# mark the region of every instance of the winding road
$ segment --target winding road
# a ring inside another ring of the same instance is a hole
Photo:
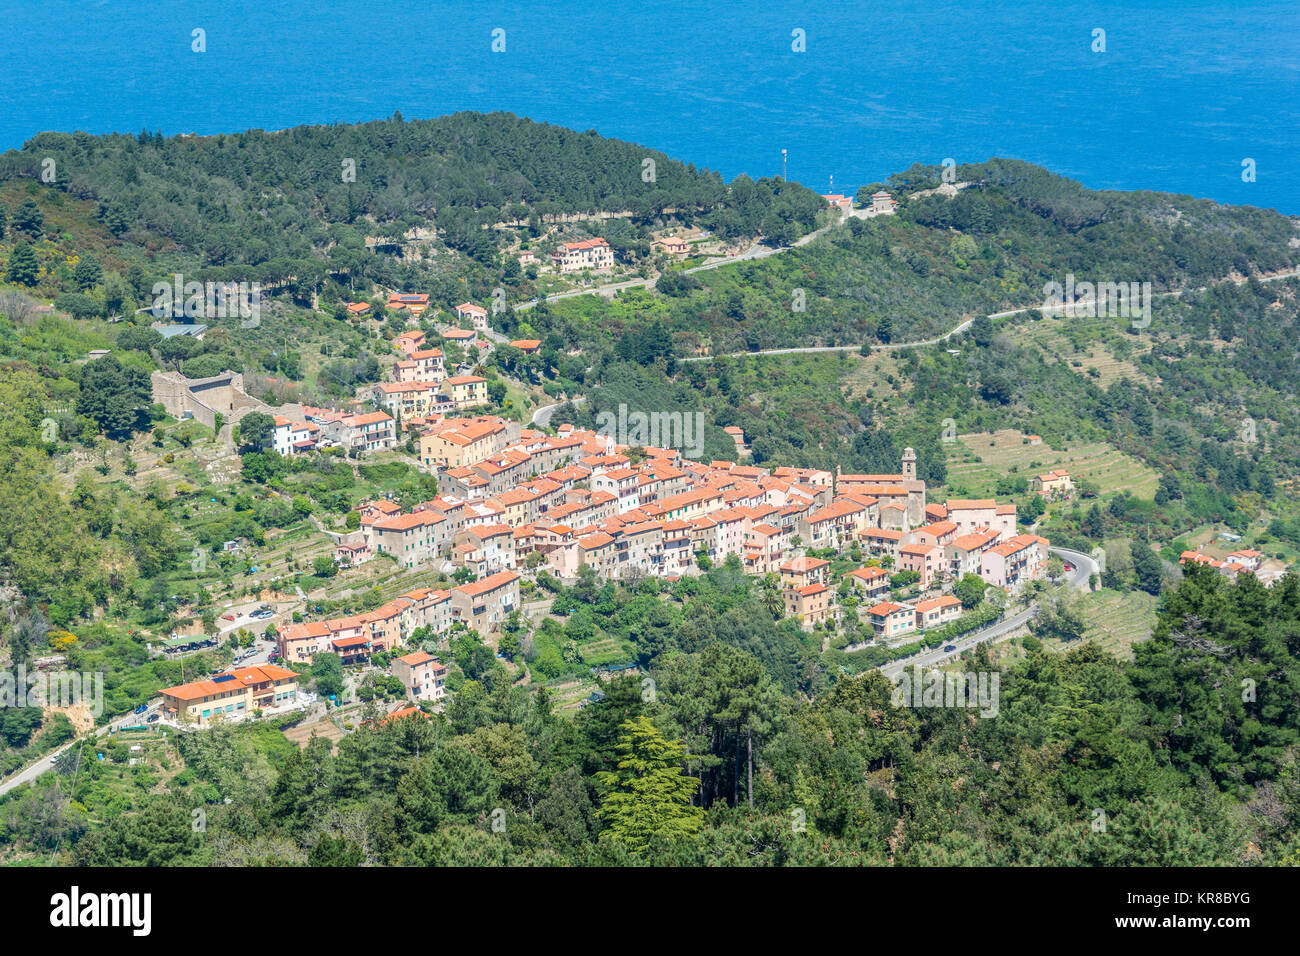
[[[535,410],[529,425],[543,428],[549,427],[550,421],[555,411],[570,401],[575,405],[585,401],[585,397],[580,396],[564,401],[541,406]]]
[[[724,353],[717,355],[683,357],[678,359],[679,363],[710,361],[720,358],[738,358],[771,355],[830,352],[859,351],[863,345],[845,345],[771,349],[742,352]],[[939,344],[967,330],[975,319],[967,319],[935,338],[903,342],[870,344],[871,351],[882,351]],[[1092,300],[1083,300],[1069,305],[1051,306],[1038,305],[989,314],[988,319],[999,319],[1035,311],[1047,314],[1088,308]],[[1266,276],[1249,277],[1267,282],[1300,276],[1300,268]],[[1205,292],[1209,286],[1153,294],[1151,298],[1179,297],[1190,292]],[[1238,285],[1247,282],[1250,278],[1236,278],[1226,280]]]
[[[1030,621],[1038,612],[1038,606],[1034,605],[1019,613],[997,622],[984,629],[958,639],[947,645],[953,647],[952,652],[937,648],[881,665],[878,669],[888,677],[892,678],[911,666],[931,667],[940,664],[983,642],[995,643],[1009,637]],[[1065,579],[1072,588],[1085,591],[1089,590],[1089,576],[1100,571],[1100,564],[1089,555],[1070,549],[1049,547],[1049,554],[1055,554],[1074,567],[1066,573]]]
[[[20,786],[34,781],[42,775],[54,769],[54,761],[68,750],[88,742],[91,738],[79,737],[50,753],[41,756],[36,762],[6,778],[0,785],[0,796]],[[132,713],[122,716],[95,730],[93,737],[97,738],[123,727],[144,724],[149,716],[156,712],[161,703],[160,699],[150,704],[148,710],[139,714]],[[89,757],[94,760],[94,754],[90,753]]]

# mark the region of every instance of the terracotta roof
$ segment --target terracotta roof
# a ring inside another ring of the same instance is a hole
[[[472,597],[481,595],[519,579],[519,575],[509,571],[501,571],[479,581],[469,583],[453,589]]]
[[[945,595],[921,601],[914,605],[914,610],[918,612],[925,612],[937,608],[943,608],[956,606],[960,606],[960,601],[956,598],[950,595]]]
[[[409,666],[418,666],[427,662],[438,660],[434,656],[422,650],[396,658],[396,659]]]
[[[907,606],[887,601],[876,605],[868,609],[867,613],[873,616],[884,617],[900,611],[911,610]]]

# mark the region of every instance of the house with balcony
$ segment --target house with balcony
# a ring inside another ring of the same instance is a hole
[[[275,415],[272,446],[276,452],[285,457],[301,454],[317,448],[317,439],[321,432],[321,427],[315,423],[293,420],[281,415]]]
[[[830,564],[827,560],[806,556],[799,556],[782,563],[779,568],[781,586],[798,588],[813,584],[827,584]]]
[[[1022,580],[1031,580],[1041,576],[1044,569],[1048,551],[1048,540],[1040,536],[1029,534],[1015,536],[1002,543],[986,549],[981,553],[979,574],[988,585],[1004,588],[1015,588]]]
[[[782,592],[786,616],[796,619],[804,631],[811,631],[819,624],[832,619],[834,614],[833,593],[824,584],[816,583],[798,587],[788,587]]]
[[[397,444],[394,419],[385,411],[375,411],[361,414],[347,414],[322,426],[322,432],[345,449],[367,452],[375,452],[393,448]]]
[[[445,681],[448,668],[432,655],[424,651],[417,651],[410,654],[395,658],[391,662],[392,673],[402,684],[405,689],[407,698],[414,701],[437,701],[445,697]]]
[[[466,302],[456,307],[455,312],[458,321],[470,321],[473,330],[480,333],[488,331],[488,313],[486,309],[475,304]]]
[[[884,641],[903,636],[914,631],[916,627],[916,616],[914,606],[886,601],[867,609],[866,613],[871,622],[876,639]]]
[[[967,573],[980,575],[982,568],[982,557],[985,551],[995,546],[998,540],[998,532],[991,530],[981,530],[957,536],[945,549],[948,572],[954,580],[958,580]]]
[[[443,389],[450,397],[457,409],[464,409],[486,405],[489,401],[486,379],[472,375],[450,377],[443,382]]]
[[[451,592],[452,616],[454,621],[460,621],[484,636],[499,629],[501,624],[510,613],[519,607],[519,575],[511,571],[501,571],[484,579],[453,588]]]
[[[434,410],[439,398],[439,390],[437,384],[431,381],[414,380],[401,382],[380,382],[371,389],[371,399],[392,417],[400,417],[402,421],[408,422],[416,418],[424,418]]]
[[[162,689],[162,714],[170,720],[204,727],[220,721],[238,719],[252,715],[257,710],[283,706],[295,702],[297,695],[297,673],[270,663],[226,671],[205,679]]]
[[[414,568],[426,565],[449,550],[451,539],[450,529],[446,527],[446,519],[435,508],[422,511],[402,514],[380,519],[363,526],[366,542],[375,554],[390,554],[403,568]]]
[[[863,567],[849,572],[843,577],[866,598],[880,598],[890,591],[890,574],[880,567]]]

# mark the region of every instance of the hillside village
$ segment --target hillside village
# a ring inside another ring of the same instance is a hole
[[[336,565],[348,570],[384,556],[406,571],[430,567],[470,579],[450,589],[415,588],[364,614],[278,625],[274,660],[293,666],[310,665],[318,654],[336,654],[344,665],[366,664],[376,652],[396,655],[418,634],[440,640],[459,627],[469,627],[492,645],[507,618],[521,610],[520,583],[543,572],[563,583],[574,582],[585,565],[601,579],[633,582],[648,576],[673,581],[732,560],[749,575],[776,583],[782,613],[808,632],[832,633],[845,614],[857,614],[880,643],[948,624],[962,615],[962,603],[952,592],[958,582],[971,575],[1009,593],[1045,573],[1049,542],[1042,536],[1017,532],[1015,505],[988,499],[929,502],[913,449],[905,449],[896,474],[858,474],[744,464],[747,445],[742,431],[729,427],[740,461],[694,461],[674,447],[630,446],[601,431],[560,424],[552,434],[494,414],[472,414],[489,404],[483,377],[448,373],[441,348],[430,347],[425,332],[408,328],[393,340],[401,358],[391,367],[391,380],[361,389],[349,410],[290,405],[276,409],[272,448],[288,457],[336,446],[361,456],[389,450],[410,438],[421,469],[437,477],[439,495],[405,510],[384,497],[360,504],[357,531],[330,532]],[[281,707],[297,698],[295,673],[271,662],[164,690],[163,717],[198,721]],[[447,667],[431,654],[420,650],[390,659],[411,702],[442,700]],[[236,375],[215,383],[167,380],[174,394],[205,397],[235,418],[250,405],[240,397]],[[466,302],[455,311],[467,329],[452,327],[472,346],[495,347],[485,309]],[[1037,493],[1058,499],[1074,492],[1068,473],[1056,472],[1035,479]],[[861,565],[832,576],[832,558],[855,558]],[[422,296],[404,296],[416,316],[428,305]]]
[[[172,373],[155,375],[155,396],[173,415],[234,421],[255,407],[275,413],[271,448],[288,457],[333,447],[364,457],[413,442],[420,469],[436,477],[440,494],[405,511],[385,497],[360,504],[358,530],[331,534],[335,564],[346,571],[385,555],[403,570],[431,569],[469,579],[452,588],[416,587],[363,614],[278,624],[272,661],[163,691],[163,718],[198,722],[298,706],[297,673],[279,665],[308,666],[321,654],[336,655],[345,666],[368,665],[373,654],[385,654],[409,704],[441,705],[448,667],[435,656],[412,646],[415,635],[442,643],[455,629],[470,628],[493,647],[507,618],[521,613],[521,581],[535,582],[541,572],[570,585],[585,565],[600,579],[633,583],[647,576],[672,582],[734,559],[747,575],[776,582],[780,612],[806,632],[833,634],[846,615],[855,614],[878,643],[898,641],[955,622],[964,612],[955,587],[970,576],[1009,595],[1047,573],[1048,538],[1018,531],[1016,505],[991,498],[929,502],[913,449],[905,449],[896,474],[859,474],[745,464],[748,445],[741,429],[728,427],[739,461],[694,461],[678,448],[620,444],[614,435],[565,423],[548,432],[482,411],[489,403],[486,381],[467,364],[451,370],[431,335],[475,353],[488,353],[505,339],[492,330],[487,309],[467,301],[454,309],[454,320],[428,333],[414,326],[429,308],[428,295],[392,293],[386,308],[408,317],[407,328],[392,339],[398,356],[385,381],[361,388],[345,410],[292,404],[269,410],[242,392],[237,374],[197,382]],[[553,262],[557,270],[606,268],[607,243],[595,240],[560,247]],[[1032,476],[1028,487],[1046,500],[1069,500],[1077,490],[1069,472],[1059,469]],[[1217,565],[1228,575],[1259,569],[1258,557],[1245,552]],[[880,194],[870,215],[893,212],[888,194]],[[848,557],[861,564],[832,575],[832,561]],[[538,351],[536,339],[508,343],[526,353]],[[827,195],[827,203],[850,213],[851,207]],[[348,310],[363,315],[369,305],[355,302]],[[1190,552],[1182,562],[1210,560]]]
[[[565,424],[546,431],[489,413],[488,381],[473,366],[507,339],[492,329],[488,309],[466,301],[443,323],[419,322],[431,309],[428,294],[393,292],[384,306],[408,326],[391,340],[397,356],[384,381],[361,387],[345,409],[293,404],[271,408],[243,393],[241,376],[231,372],[203,381],[155,372],[154,396],[170,414],[216,427],[258,409],[274,416],[270,447],[287,458],[335,447],[356,458],[412,447],[420,469],[437,478],[439,494],[404,511],[385,497],[360,504],[357,531],[330,534],[335,564],[344,572],[384,555],[403,570],[432,569],[465,582],[450,588],[415,587],[360,615],[280,623],[270,661],[163,691],[163,718],[205,721],[298,705],[297,674],[278,665],[308,666],[321,654],[335,654],[345,666],[365,665],[382,653],[411,703],[439,704],[445,694],[446,665],[423,649],[410,650],[415,635],[441,643],[456,629],[469,628],[494,647],[506,619],[521,612],[521,581],[537,582],[539,572],[570,585],[585,565],[600,579],[633,583],[647,576],[673,582],[734,559],[746,574],[775,584],[778,612],[828,641],[849,614],[879,643],[895,642],[950,624],[964,613],[954,589],[969,577],[1010,595],[1047,573],[1048,538],[1018,531],[1016,505],[989,498],[929,502],[913,449],[905,448],[897,474],[857,474],[745,464],[749,446],[741,429],[728,426],[738,461],[692,461],[678,447],[620,444],[615,435]],[[558,245],[549,264],[556,273],[608,272],[615,262],[608,243],[600,237]],[[1029,478],[1030,491],[1049,501],[1069,500],[1077,491],[1070,472],[1058,468]],[[1227,576],[1259,571],[1261,555],[1247,551],[1221,562],[1187,551],[1180,563],[1211,563]],[[858,212],[844,195],[821,197],[841,215],[890,215],[897,203],[882,191]],[[685,242],[669,235],[655,242],[668,255],[684,254]],[[539,340],[520,339],[507,343],[527,355],[540,351]],[[454,345],[467,360],[451,368],[441,344]],[[352,316],[365,317],[372,306],[358,301],[346,306]],[[832,574],[834,560],[859,564]]]
[[[280,625],[276,633],[277,657],[287,664],[310,664],[318,653],[336,654],[345,664],[364,663],[373,652],[402,650],[418,630],[441,637],[462,623],[491,642],[508,616],[520,609],[520,581],[543,570],[564,582],[573,582],[584,564],[602,578],[632,582],[645,575],[675,580],[734,557],[751,576],[777,575],[785,614],[807,631],[832,628],[844,612],[826,554],[851,553],[863,556],[863,564],[841,576],[879,641],[885,642],[959,618],[962,603],[949,592],[966,575],[977,575],[989,585],[1009,591],[1044,574],[1049,541],[1038,535],[1017,533],[1014,506],[989,499],[927,503],[925,483],[915,478],[915,454],[908,448],[897,474],[854,475],[795,468],[766,469],[723,461],[695,462],[668,448],[630,449],[599,433],[562,424],[552,436],[494,416],[421,420],[420,458],[449,490],[405,512],[385,499],[363,503],[359,531],[338,536],[335,552],[339,565],[353,566],[388,554],[403,568],[468,569],[476,580],[445,590],[416,588],[363,615]],[[401,678],[412,700],[441,698],[420,691],[428,683],[417,670]],[[917,597],[905,601],[887,599],[898,586],[900,573]],[[178,711],[166,701],[197,688],[164,690],[164,713]],[[405,669],[416,662],[398,657]]]

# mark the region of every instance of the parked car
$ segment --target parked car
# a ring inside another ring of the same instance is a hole
[[[134,709],[134,714],[140,714],[145,712],[148,708],[148,704],[141,704]]]
[[[151,723],[159,720],[159,714],[155,713],[148,716],[146,723]]]
[[[956,645],[950,644],[944,647],[944,652],[951,652],[956,650]]]

